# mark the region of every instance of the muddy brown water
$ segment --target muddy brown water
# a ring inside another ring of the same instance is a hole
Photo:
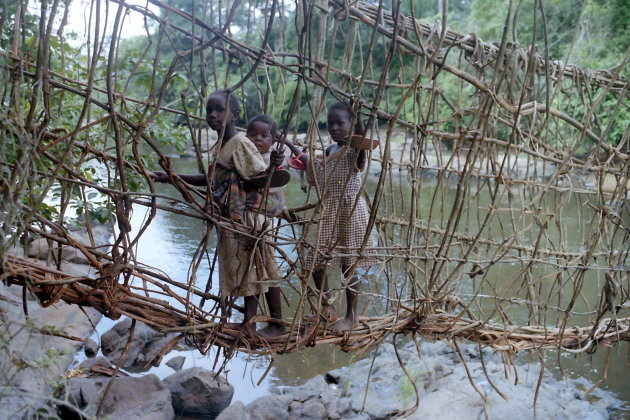
[[[336,368],[349,365],[359,357],[369,357],[369,351],[359,356],[345,353],[330,345],[322,345],[294,353],[275,356],[271,370],[263,377],[271,361],[269,357],[240,354],[229,362],[226,376],[236,389],[233,401],[239,400],[246,404],[268,393],[272,387],[298,385],[315,376]],[[161,269],[179,282],[188,279],[191,259],[206,228],[200,221],[165,212],[159,213],[140,241],[137,251],[138,261]],[[546,365],[559,379],[563,374],[572,377],[583,377],[594,383],[602,378],[606,359],[609,363],[607,381],[601,386],[626,403],[626,409],[616,413],[615,418],[630,418],[630,347],[627,342],[610,348],[600,347],[595,354],[558,352],[554,350],[546,350],[544,359]],[[462,296],[471,295],[476,291],[479,295],[514,297],[525,297],[514,275],[518,263],[498,265],[485,279],[485,286],[478,290],[474,278],[455,285],[455,292]],[[550,229],[561,232],[566,244],[579,243],[588,230],[588,221],[583,216],[584,201],[574,200],[561,208],[560,227]],[[396,187],[385,207],[398,214],[408,211],[410,190],[404,181]],[[199,366],[212,369],[215,358],[214,352],[204,356],[195,351],[175,351],[166,356],[165,361],[180,354],[186,357],[184,368]],[[292,207],[304,204],[306,195],[300,190],[299,176],[293,171],[293,178],[286,190],[287,206]],[[466,215],[470,231],[475,231],[472,222],[481,220],[479,215],[487,207],[488,199],[480,192],[469,204],[475,210]],[[596,296],[602,285],[603,273],[589,272],[584,279],[584,296]],[[503,308],[514,321],[525,321],[528,315],[518,304]],[[177,170],[182,173],[196,173],[195,161],[187,159],[175,160]],[[488,228],[499,236],[504,233],[510,218],[495,219]],[[290,304],[285,310],[285,316],[292,316],[296,303],[296,293],[284,290]],[[521,353],[516,358],[521,362],[541,363],[538,354]],[[203,286],[208,277],[210,261],[200,267],[197,276]],[[150,370],[162,378],[169,375],[174,371],[163,364]],[[480,309],[486,313],[497,306],[493,298],[483,298]],[[136,230],[144,217],[143,208],[134,208],[133,225]],[[586,298],[578,301],[575,311],[586,311],[595,304]],[[423,180],[426,194],[433,195],[435,180],[429,176]],[[171,186],[159,185],[159,192],[175,196],[179,194]],[[101,335],[114,324],[106,318],[97,328]],[[367,190],[374,189],[377,177],[373,174],[368,177]],[[533,271],[540,278],[544,278],[549,270],[544,267]],[[447,204],[455,189],[445,189],[443,200]],[[431,204],[427,199],[426,208],[420,209],[418,214],[427,215]],[[548,324],[553,325],[558,314],[549,312]],[[380,305],[370,305],[373,311],[386,310]],[[556,203],[559,198],[550,193],[549,203]],[[554,304],[564,304],[566,297],[554,299]],[[213,292],[219,287],[216,274],[213,280]],[[432,216],[434,222],[440,224],[442,216],[435,216],[435,211]],[[331,278],[334,283],[341,273],[333,273]],[[295,257],[295,251],[288,246],[286,251]],[[542,295],[545,291],[545,285],[537,289]],[[209,250],[211,256],[214,245],[213,238]]]

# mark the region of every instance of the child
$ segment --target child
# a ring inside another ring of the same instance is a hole
[[[284,156],[275,150],[270,153],[270,164],[267,164],[254,144],[244,135],[238,132],[235,125],[241,107],[236,96],[226,89],[214,92],[208,99],[206,107],[206,117],[208,125],[219,134],[215,159],[214,173],[207,178],[205,174],[189,175],[178,175],[181,179],[193,185],[201,186],[206,185],[208,178],[212,179],[213,199],[222,206],[224,215],[244,226],[246,234],[217,225],[218,240],[216,249],[219,266],[219,276],[220,296],[225,302],[229,297],[244,296],[245,306],[243,323],[230,325],[241,329],[256,313],[260,293],[268,293],[271,284],[281,279],[273,254],[269,254],[269,245],[248,235],[256,236],[260,229],[264,227],[266,209],[253,208],[252,194],[245,191],[253,187],[246,182],[256,178],[265,180],[267,172],[283,162]],[[275,170],[271,183],[272,187],[286,184],[288,180],[287,170]],[[272,315],[281,318],[280,298],[275,299],[275,290],[268,299]],[[169,175],[158,171],[153,178],[158,182],[169,182]],[[277,332],[283,328],[272,328],[262,334]]]
[[[262,114],[256,116],[249,121],[246,132],[247,138],[254,144],[266,163],[270,163],[271,154],[270,149],[278,136],[277,125],[273,119],[266,115]],[[269,188],[266,197],[260,192],[248,195],[256,201],[250,204],[250,208],[265,208],[268,214],[277,214],[284,209],[284,187]],[[265,295],[269,309],[271,318],[282,319],[281,300],[281,291],[279,286],[270,286]],[[280,323],[270,322],[267,327],[257,333],[266,337],[275,337],[285,333],[285,328]],[[269,250],[265,253],[273,260],[273,250],[268,244],[264,244]]]
[[[330,297],[326,267],[331,264],[339,264],[346,281],[347,310],[345,318],[333,324],[331,330],[335,333],[342,333],[351,329],[357,323],[357,299],[360,286],[358,276],[351,272],[351,268],[365,268],[375,263],[377,258],[368,255],[359,257],[358,252],[366,235],[369,213],[365,201],[359,196],[362,183],[360,172],[364,169],[368,153],[359,145],[362,136],[354,136],[360,140],[345,148],[352,134],[352,110],[342,102],[336,102],[329,107],[327,116],[329,133],[334,143],[326,148],[323,159],[312,158],[309,166],[309,157],[299,151],[296,146],[287,142],[287,145],[307,169],[307,176],[311,185],[316,185],[319,190],[321,199],[321,211],[316,248],[309,251],[306,257],[305,270],[313,269],[312,275],[317,288],[322,294],[323,301],[326,305]],[[354,133],[362,135],[365,129],[358,118]],[[334,307],[328,307],[326,311],[333,321],[336,315]],[[365,247],[371,247],[372,243],[369,239]]]

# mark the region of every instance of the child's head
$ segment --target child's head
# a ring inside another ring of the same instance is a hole
[[[240,104],[236,95],[232,92],[228,90],[217,90],[209,96],[206,106],[206,121],[211,128],[216,131],[220,131],[224,122],[225,122],[226,127],[234,124],[237,119],[240,112]],[[228,99],[229,97],[229,106],[227,106]]]
[[[278,135],[277,130],[277,126],[274,120],[266,115],[262,114],[256,116],[250,120],[247,129],[246,135],[255,145],[261,154],[267,153],[273,144]]]
[[[335,102],[329,106],[327,117],[328,131],[333,141],[344,145],[352,131],[351,121],[352,123],[352,113],[349,107],[345,104],[341,102]]]

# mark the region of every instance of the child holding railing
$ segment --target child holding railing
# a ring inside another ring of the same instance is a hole
[[[241,324],[230,324],[230,327],[242,329],[256,314],[260,295],[271,290],[270,311],[273,317],[281,318],[281,313],[278,283],[281,278],[274,256],[264,238],[257,237],[269,225],[268,216],[275,217],[284,206],[261,208],[260,189],[266,186],[268,173],[274,173],[268,185],[273,188],[285,185],[291,177],[286,170],[276,168],[282,164],[285,156],[276,150],[270,151],[269,162],[265,160],[256,146],[247,136],[237,131],[235,125],[241,107],[236,96],[228,90],[219,90],[211,94],[206,104],[206,121],[219,135],[213,174],[178,175],[185,182],[199,186],[207,185],[207,180],[211,178],[213,198],[222,210],[222,215],[238,223],[232,224],[217,224],[218,241],[216,249],[219,266],[219,286],[221,299],[226,305],[229,298],[244,296],[244,318]],[[276,335],[285,331],[280,325],[261,330],[262,335]],[[170,182],[170,175],[162,172],[156,172],[153,179],[158,182]]]
[[[367,150],[375,147],[378,142],[365,137],[362,122],[357,117],[354,130],[352,126],[353,114],[351,108],[339,101],[329,106],[327,116],[329,133],[334,143],[327,147],[322,158],[312,158],[302,152],[293,144],[285,142],[295,156],[289,160],[293,167],[305,169],[310,184],[317,186],[321,199],[319,223],[316,245],[307,252],[304,270],[311,270],[315,285],[322,295],[322,300],[325,307],[323,314],[329,321],[337,320],[336,308],[329,304],[330,294],[328,284],[327,267],[335,264],[340,266],[344,277],[347,302],[346,316],[332,325],[331,330],[336,333],[342,333],[351,329],[357,322],[357,307],[360,281],[355,269],[368,267],[378,260],[368,251],[358,253],[367,234],[366,250],[373,245],[367,229],[369,214],[367,204],[360,195],[362,182],[361,175],[367,160]],[[315,321],[317,316],[307,316],[306,321]]]

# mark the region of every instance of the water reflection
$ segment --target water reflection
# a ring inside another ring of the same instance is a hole
[[[415,183],[402,172],[398,178],[389,180],[379,210],[380,218],[407,220],[412,213],[429,234],[421,234],[405,225],[382,224],[379,234],[379,246],[388,248],[387,253],[407,254],[409,258],[388,259],[382,269],[372,272],[363,290],[395,300],[412,296],[425,297],[430,295],[429,284],[449,278],[448,291],[461,297],[480,318],[522,324],[556,325],[563,317],[568,304],[574,299],[573,286],[578,280],[582,286],[572,311],[585,314],[573,316],[571,326],[589,322],[599,292],[603,286],[603,270],[580,271],[573,267],[557,268],[566,260],[541,254],[530,268],[529,261],[518,257],[527,255],[534,243],[557,253],[582,252],[581,246],[595,233],[590,207],[599,207],[598,198],[576,195],[570,197],[550,191],[544,193],[543,201],[536,201],[539,191],[530,188],[525,195],[517,187],[495,186],[484,180],[470,184],[464,203],[457,203],[460,196],[456,177],[447,177],[441,185],[431,174]],[[247,403],[268,392],[270,386],[291,386],[332,369],[351,363],[356,356],[345,354],[335,346],[322,345],[295,353],[275,356],[272,370],[257,386],[272,359],[239,355],[230,362],[228,378],[236,390],[234,399]],[[205,223],[191,218],[160,211],[142,238],[137,250],[138,260],[163,270],[175,280],[185,283],[190,276],[191,261],[207,231]],[[607,384],[602,387],[615,391],[622,400],[630,401],[630,390],[627,386],[628,362],[628,343],[612,348]],[[593,356],[574,357],[565,353],[560,358],[560,367],[595,382],[599,379],[607,351],[601,349]],[[204,258],[196,273],[195,286],[201,290],[205,290],[214,256],[215,235],[211,233]],[[360,305],[364,314],[377,315],[391,311],[391,300],[363,296]],[[286,190],[287,207],[296,207],[305,204],[306,197],[295,175]],[[501,243],[522,247],[522,252],[495,264],[488,263],[489,249],[502,250]],[[180,353],[188,357],[184,367],[201,366],[211,369],[216,355],[213,350],[207,357],[193,351]],[[441,241],[440,231],[448,229],[462,235],[462,239],[446,245],[449,249],[441,254],[450,258],[434,259]],[[288,307],[285,311],[290,318],[298,304],[299,295],[285,286]],[[177,160],[176,170],[183,173],[196,173],[196,163],[191,160]],[[605,242],[623,245],[623,231],[605,232]],[[466,237],[475,236],[480,226],[484,226],[484,234],[476,248],[470,249]],[[365,182],[369,197],[375,191],[377,178],[371,174]],[[549,350],[546,362],[559,373],[557,356]],[[549,302],[537,311],[523,305],[523,301]],[[170,186],[159,185],[160,192],[178,197],[178,193]],[[143,215],[137,207],[134,211],[134,229],[140,225]],[[216,294],[218,290],[218,274],[215,270],[210,291]],[[169,367],[154,368],[159,376],[172,374]],[[295,247],[288,245],[282,249],[292,258],[296,258]],[[340,273],[332,270],[332,286],[339,283]],[[457,229],[450,218],[453,211],[458,213]],[[295,234],[286,226],[283,232],[289,238]],[[466,256],[467,261],[480,261],[463,263],[457,261],[458,256]],[[533,203],[545,205],[546,211],[533,208]],[[619,214],[629,222],[628,209]],[[489,211],[494,217],[485,219]],[[601,260],[602,268],[608,263]]]

